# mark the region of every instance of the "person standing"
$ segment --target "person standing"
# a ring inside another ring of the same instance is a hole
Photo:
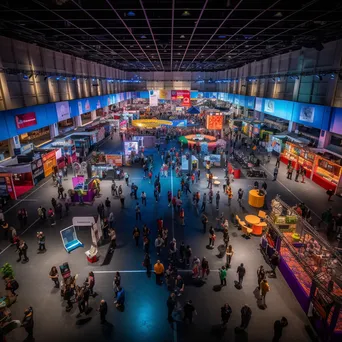
[[[295,182],[298,182],[298,180],[300,173],[301,167],[298,167],[296,170]]]
[[[263,266],[261,265],[257,270],[257,276],[258,288],[260,291],[260,284],[266,277],[266,273]]]
[[[288,169],[287,172],[287,179],[292,180],[293,168],[291,164],[290,164]]]
[[[51,226],[56,225],[55,216],[55,214],[53,210],[51,209],[53,208],[49,208],[48,212],[48,216],[50,223]]]
[[[269,291],[270,291],[270,287],[268,283],[267,279],[263,279],[260,284],[261,294],[262,303],[264,307],[267,307],[266,302],[266,296]]]
[[[277,165],[274,169],[273,174],[273,178],[274,176],[273,181],[275,181],[277,180],[278,172],[278,168]]]
[[[192,250],[190,246],[188,244],[185,251],[185,258],[186,266],[189,266],[190,264],[190,259],[192,255]]]
[[[121,286],[118,288],[117,299],[114,303],[115,303],[117,308],[119,308],[119,309],[123,307],[125,302],[125,292],[124,290]]]
[[[233,192],[230,186],[227,187],[228,202],[228,206],[231,206],[231,201],[233,197]]]
[[[202,201],[201,211],[205,212],[206,208],[206,195],[207,197],[206,193],[204,193]]]
[[[287,326],[288,324],[288,322],[286,318],[284,317],[282,317],[281,320],[276,320],[274,323],[274,335],[272,341],[273,342],[279,342],[282,335],[283,328]]]
[[[252,311],[250,307],[246,304],[241,308],[241,323],[240,328],[241,330],[245,330],[248,326],[252,315]]]
[[[220,270],[219,268],[219,274],[220,282],[221,286],[226,286],[227,284],[226,280],[227,272],[225,267],[223,265]]]
[[[215,231],[213,227],[214,226],[210,226],[209,233],[209,247],[210,249],[214,249],[215,240],[216,238]]]
[[[231,267],[231,263],[232,257],[234,253],[234,251],[232,247],[232,245],[229,245],[226,250],[226,268],[230,268]]]
[[[135,210],[136,216],[136,220],[140,220],[141,222],[141,211],[138,201],[136,204]]]
[[[188,300],[184,306],[183,308],[184,314],[183,322],[189,321],[190,325],[191,324],[193,320],[193,316],[194,312],[197,316],[197,314],[196,310],[191,300]]]
[[[180,223],[181,226],[184,226],[185,224],[185,220],[184,222],[185,217],[185,213],[183,208],[181,207],[179,211]]]
[[[328,196],[328,201],[334,201],[330,198],[334,195],[334,191],[332,189],[328,189],[326,192],[326,193]]]
[[[162,278],[162,277],[164,273],[164,265],[159,261],[161,260],[157,260],[157,262],[154,266],[154,271],[156,275],[156,283],[157,285],[161,285],[163,283]]]
[[[113,212],[110,212],[108,219],[109,227],[109,228],[113,229],[114,227],[114,216]]]
[[[24,328],[28,335],[25,341],[34,341],[33,332],[34,325],[33,312],[33,308],[30,306],[29,308],[25,309],[24,313],[24,317],[20,326]]]
[[[243,279],[246,273],[246,270],[243,263],[242,262],[238,268],[237,267],[238,280],[239,286],[242,288]]]
[[[57,266],[53,266],[50,271],[49,274],[50,280],[51,278],[55,285],[55,288],[59,288],[60,285],[58,277],[59,277],[58,271],[56,267]]]
[[[238,197],[237,199],[240,207],[242,207],[242,200],[244,192],[241,188],[238,190]]]
[[[43,232],[39,232],[38,234],[37,232],[38,248],[38,253],[40,252],[44,252],[46,251],[45,242],[45,236]]]
[[[175,308],[176,304],[176,298],[175,293],[171,293],[168,298],[167,302],[168,314],[168,321],[170,322],[174,321],[173,320],[172,314]]]
[[[221,316],[222,326],[225,326],[228,322],[232,313],[232,310],[228,303],[227,303],[222,307],[221,308]]]
[[[160,235],[159,234],[155,241],[155,245],[157,253],[157,256],[159,256],[161,251],[161,249],[164,244],[164,242]]]
[[[107,212],[108,216],[110,212],[111,202],[108,197],[107,197],[105,201],[105,205]]]
[[[300,173],[300,174],[302,178],[301,183],[305,183],[305,171],[304,167],[302,167]]]
[[[124,208],[125,197],[121,194],[120,197],[121,208]]]
[[[136,246],[137,248],[139,244],[140,232],[140,231],[138,227],[135,227],[133,231],[133,239],[135,239]]]
[[[143,265],[146,269],[147,274],[150,275],[151,271],[151,261],[149,253],[145,253],[144,259],[143,261]]]
[[[171,205],[172,199],[172,194],[170,190],[169,190],[167,194],[168,203],[168,207],[172,206]]]
[[[220,194],[219,191],[217,191],[216,196],[216,210],[219,210]]]
[[[24,240],[20,239],[17,245],[17,250],[19,253],[19,259],[18,257],[17,262],[19,262],[21,261],[21,257],[24,256],[24,260],[22,261],[26,262],[30,260],[29,259],[27,256],[27,251],[28,247]]]
[[[119,272],[117,271],[114,278],[113,283],[114,294],[114,298],[116,298],[119,291],[120,286],[121,282],[121,276]]]
[[[209,263],[208,261],[204,256],[201,263],[201,267],[202,279],[205,277],[207,278],[210,272]]]
[[[88,275],[86,283],[88,288],[89,288],[90,294],[92,296],[94,296],[95,277],[94,273],[92,271],[88,273]]]
[[[107,323],[106,322],[106,315],[108,311],[108,307],[106,302],[103,298],[100,303],[100,305],[97,311],[100,313],[100,318],[101,324]]]
[[[275,167],[278,168],[280,167],[280,156],[278,156],[276,162]]]

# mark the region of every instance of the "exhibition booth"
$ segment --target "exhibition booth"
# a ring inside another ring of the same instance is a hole
[[[93,177],[89,179],[88,179],[83,175],[78,175],[72,178],[72,180],[73,190],[70,191],[70,195],[72,202],[85,203],[93,203],[95,197],[99,192],[99,183],[100,181],[98,177]]]
[[[324,340],[339,341],[342,337],[342,263],[334,248],[318,235],[314,229],[291,208],[277,196],[272,202],[272,210],[270,215],[267,219],[268,229],[261,241],[261,251],[271,257],[276,250],[280,256],[279,269],[304,311],[308,315],[317,331]]]
[[[209,135],[201,134],[190,134],[188,135],[179,137],[179,142],[186,144],[191,148],[197,147],[196,148],[199,152],[205,150],[209,150],[211,151],[216,148],[217,144],[217,138],[213,136]]]
[[[77,159],[76,152],[76,147],[74,143],[70,140],[59,139],[52,142],[41,147],[41,148],[46,149],[55,149],[57,150],[56,154],[56,158],[57,166],[59,169],[64,167],[65,165],[65,159],[67,159],[68,163],[71,164]]]

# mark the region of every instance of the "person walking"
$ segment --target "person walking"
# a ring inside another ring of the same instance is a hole
[[[133,235],[133,239],[135,239],[136,246],[137,248],[139,244],[140,232],[139,228],[135,226],[135,227],[132,234]]]
[[[124,307],[125,299],[125,292],[124,290],[121,286],[118,288],[117,299],[114,303],[116,304],[116,308],[121,309]]]
[[[94,272],[90,271],[88,274],[87,281],[86,279],[86,284],[89,289],[90,293],[90,295],[94,297],[95,293],[94,295],[95,278]]]
[[[109,228],[113,229],[114,227],[114,213],[112,212],[111,211],[108,218]]]
[[[135,210],[136,216],[136,220],[142,221],[141,220],[141,211],[138,201],[136,204]]]
[[[228,322],[232,313],[232,310],[228,303],[225,303],[223,307],[221,307],[221,316],[222,326],[224,327]]]
[[[147,201],[147,197],[145,192],[143,190],[141,194],[141,200],[143,206],[144,204],[146,208]]]
[[[287,172],[287,179],[292,180],[293,168],[291,164],[290,164],[288,169]]]
[[[228,203],[229,208],[231,205],[231,201],[233,197],[233,192],[230,186],[227,187]]]
[[[205,212],[206,208],[206,197],[207,197],[206,193],[204,193],[202,201],[201,210],[201,211]]]
[[[157,262],[154,266],[154,270],[156,277],[156,284],[158,285],[162,285],[163,283],[162,279],[164,272],[164,265],[159,261],[161,260],[157,260]]]
[[[300,173],[301,168],[299,167],[297,167],[296,171],[295,182],[298,182],[298,180]]]
[[[100,305],[98,309],[97,310],[100,314],[100,318],[101,324],[105,324],[106,322],[106,315],[108,311],[108,307],[106,302],[103,298],[100,302]]]
[[[220,194],[219,191],[217,191],[215,199],[216,199],[216,210],[219,210]]]
[[[51,209],[53,208],[49,208],[48,212],[48,216],[50,223],[51,226],[56,225],[55,216],[55,214],[53,210]]]
[[[207,278],[210,272],[209,263],[208,261],[204,256],[201,263],[201,266],[202,280],[204,277]]]
[[[241,288],[242,288],[243,279],[246,273],[246,270],[243,263],[241,263],[239,267],[237,269],[238,279],[238,283]]]
[[[278,168],[280,167],[280,156],[278,156],[276,160],[276,162],[275,167]]]
[[[229,245],[226,249],[226,267],[227,269],[231,267],[231,263],[232,257],[234,253],[234,251],[232,247],[232,245]]]
[[[45,243],[45,236],[43,232],[39,232],[37,233],[38,247],[38,253],[43,252],[47,251],[46,250]]]
[[[111,202],[108,197],[107,197],[105,201],[105,206],[107,211],[107,215],[109,215],[110,212]]]
[[[334,201],[330,198],[334,195],[334,191],[332,189],[328,189],[326,192],[326,193],[328,196],[328,201]]]
[[[272,341],[273,342],[279,342],[282,336],[282,334],[283,328],[287,326],[288,324],[288,322],[286,318],[284,317],[282,317],[281,320],[276,320],[274,323],[274,335]]]
[[[27,256],[27,251],[28,247],[24,240],[20,239],[17,245],[17,250],[19,255],[19,259],[18,257],[17,262],[19,262],[21,261],[21,257],[24,256],[24,260],[22,261],[26,262],[30,260],[29,259]]]
[[[149,253],[145,253],[144,259],[143,261],[143,265],[146,269],[147,274],[150,275],[151,271],[151,261]]]
[[[214,249],[214,246],[216,238],[215,231],[213,227],[214,226],[210,226],[209,233],[209,243],[208,248],[210,249]]]
[[[206,215],[204,214],[202,214],[202,218],[201,222],[202,220],[203,230],[204,235],[206,232],[206,228],[208,221],[208,219]]]
[[[33,332],[34,325],[33,312],[33,308],[30,306],[29,308],[25,309],[24,313],[24,317],[21,324],[21,327],[23,327],[27,333],[28,334],[25,340],[26,341],[34,341]]]
[[[227,272],[225,266],[222,266],[220,270],[219,268],[219,274],[220,282],[221,286],[226,286],[227,284],[226,280]]]
[[[50,271],[49,274],[50,280],[51,278],[55,285],[55,288],[59,288],[60,285],[58,277],[59,277],[58,271],[56,267],[57,266],[53,266]]]
[[[252,315],[252,311],[250,307],[246,304],[241,308],[241,323],[240,328],[241,330],[245,330],[248,326]]]
[[[267,307],[266,302],[266,296],[269,291],[270,291],[270,287],[268,283],[267,279],[263,279],[260,284],[261,294],[262,305],[265,307]]]
[[[241,188],[239,188],[238,193],[238,197],[237,199],[240,207],[242,207],[242,200],[244,192]]]
[[[302,178],[301,183],[305,183],[305,171],[304,167],[301,167],[300,173],[301,177]]]
[[[120,272],[117,271],[114,278],[113,282],[114,298],[116,298],[119,291],[119,290],[121,283],[121,277]]]
[[[197,312],[191,300],[188,300],[184,306],[183,308],[184,316],[183,320],[184,322],[188,321],[191,324],[193,320],[193,314],[197,315]]]
[[[274,168],[273,175],[273,181],[276,181],[277,179],[278,174],[278,170],[279,170],[277,166]]]
[[[180,224],[181,226],[185,226],[185,215],[184,208],[180,208],[179,212]]]
[[[262,281],[266,278],[266,273],[263,266],[261,265],[257,270],[257,276],[258,288],[260,291],[260,285]]]
[[[160,235],[158,235],[158,236],[155,240],[155,245],[157,253],[157,256],[159,256],[161,251],[161,249],[164,244],[164,242]]]
[[[167,318],[169,322],[173,322],[174,319],[173,319],[172,315],[176,306],[176,297],[175,293],[171,293],[168,298],[167,303],[168,312],[168,316]]]

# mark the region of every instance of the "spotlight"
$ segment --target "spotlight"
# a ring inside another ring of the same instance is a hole
[[[57,81],[60,80],[60,76],[57,76],[56,79]]]
[[[92,78],[92,81],[95,81],[95,78]]]
[[[281,78],[279,77],[276,79],[279,81],[281,81]]]
[[[334,80],[335,78],[335,74],[331,74],[330,77],[331,80]]]
[[[23,79],[27,79],[25,80],[29,79],[29,76],[25,74],[23,75]]]
[[[75,81],[76,79],[76,77],[72,77],[72,80]]]

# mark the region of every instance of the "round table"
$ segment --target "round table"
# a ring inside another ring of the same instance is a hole
[[[264,206],[265,197],[264,195],[262,196],[259,195],[259,191],[255,189],[253,189],[249,191],[248,204],[253,207],[260,208]]]
[[[216,180],[213,182],[215,186],[219,186],[220,185],[220,181]]]
[[[258,216],[254,215],[248,215],[245,217],[245,221],[251,225],[255,225],[259,224],[261,220],[260,219]]]
[[[217,176],[213,176],[212,178],[213,180],[217,180],[219,178]]]

